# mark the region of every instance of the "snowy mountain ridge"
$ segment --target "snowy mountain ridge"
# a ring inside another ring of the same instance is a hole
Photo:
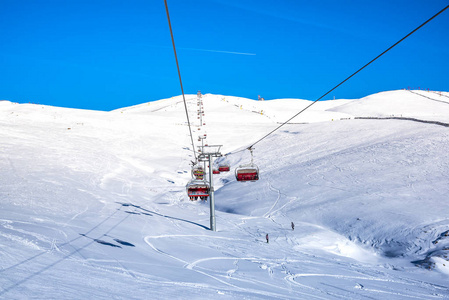
[[[233,171],[237,165],[249,162],[251,156],[244,149],[310,103],[306,100],[290,99],[259,101],[223,95],[203,94],[204,115],[199,124],[197,95],[185,95],[195,140],[206,133],[205,143],[223,145],[221,152],[230,155],[217,159],[232,164],[231,172],[215,175],[217,232],[209,231],[209,203],[188,201],[185,189],[193,157],[182,97],[178,96],[106,112],[0,102],[1,167],[0,204],[0,296],[9,299],[47,298],[54,299],[148,299],[149,295],[157,299],[203,299],[212,295],[224,299],[411,299],[448,299],[449,252],[448,153],[449,93],[401,90],[378,93],[361,99],[321,101],[255,146],[254,161],[260,168],[260,181],[246,183],[236,182]],[[422,123],[413,120],[438,122]]]

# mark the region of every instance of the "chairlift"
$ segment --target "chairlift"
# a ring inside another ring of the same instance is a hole
[[[229,172],[230,170],[230,165],[228,164],[219,164],[218,169],[221,172]]]
[[[202,200],[206,200],[209,196],[210,189],[210,185],[206,181],[197,179],[193,179],[187,184],[186,188],[188,196],[189,197],[191,201],[195,201],[199,199]]]
[[[200,179],[201,181],[204,177],[204,170],[201,166],[197,166],[192,168],[192,176],[196,179]]]
[[[246,181],[257,181],[259,178],[259,171],[258,167],[254,164],[250,164],[246,165],[241,165],[235,170],[235,174],[237,181],[245,182]]]
[[[220,170],[215,168],[213,170],[213,174],[220,174]]]
[[[254,181],[252,182],[259,180],[259,170],[257,166],[253,162],[253,156],[252,149],[249,149],[251,153],[251,162],[248,164],[238,166],[235,171],[236,180],[239,181],[243,182],[250,181]]]

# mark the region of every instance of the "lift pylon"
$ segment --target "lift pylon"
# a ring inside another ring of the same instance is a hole
[[[210,198],[210,231],[216,231],[215,209],[214,204],[214,198],[213,175],[213,157],[221,157],[220,149],[223,145],[209,145],[207,146],[200,146],[201,153],[198,157],[198,160],[201,161],[208,162],[209,166],[209,180],[210,190],[209,194]]]

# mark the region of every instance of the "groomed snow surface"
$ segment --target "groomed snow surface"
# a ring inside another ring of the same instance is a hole
[[[236,166],[250,162],[250,153],[244,149],[310,103],[306,100],[284,99],[261,102],[235,97],[208,94],[203,96],[205,125],[199,127],[197,95],[186,95],[196,144],[198,135],[208,134],[205,143],[223,145],[222,154],[232,153],[216,161],[231,163],[231,171],[214,176],[217,232],[209,231],[209,203],[189,201],[184,187],[191,178],[190,167],[193,154],[182,100],[180,96],[108,112],[89,111],[0,101],[0,299],[210,299],[379,299],[449,299],[449,93],[404,90],[379,93],[362,99],[325,101],[318,103],[254,147],[254,162],[260,167],[260,181],[237,183],[233,173]]]

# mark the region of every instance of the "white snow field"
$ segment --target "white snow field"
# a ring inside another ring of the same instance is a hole
[[[190,162],[194,158],[181,96],[107,112],[80,110],[0,101],[0,299],[210,299],[379,299],[449,299],[449,93],[401,90],[384,92],[360,99],[319,102],[276,132],[254,146],[254,162],[260,167],[260,181],[238,183],[233,173],[236,166],[250,162],[250,152],[243,150],[310,103],[306,100],[284,99],[261,102],[231,96],[203,95],[206,126],[198,127],[196,94],[186,96],[196,144],[198,135],[207,133],[206,143],[223,145],[222,154],[232,153],[219,159],[231,163],[231,172],[214,176],[217,232],[209,231],[209,203],[189,201],[184,187],[190,179]]]

